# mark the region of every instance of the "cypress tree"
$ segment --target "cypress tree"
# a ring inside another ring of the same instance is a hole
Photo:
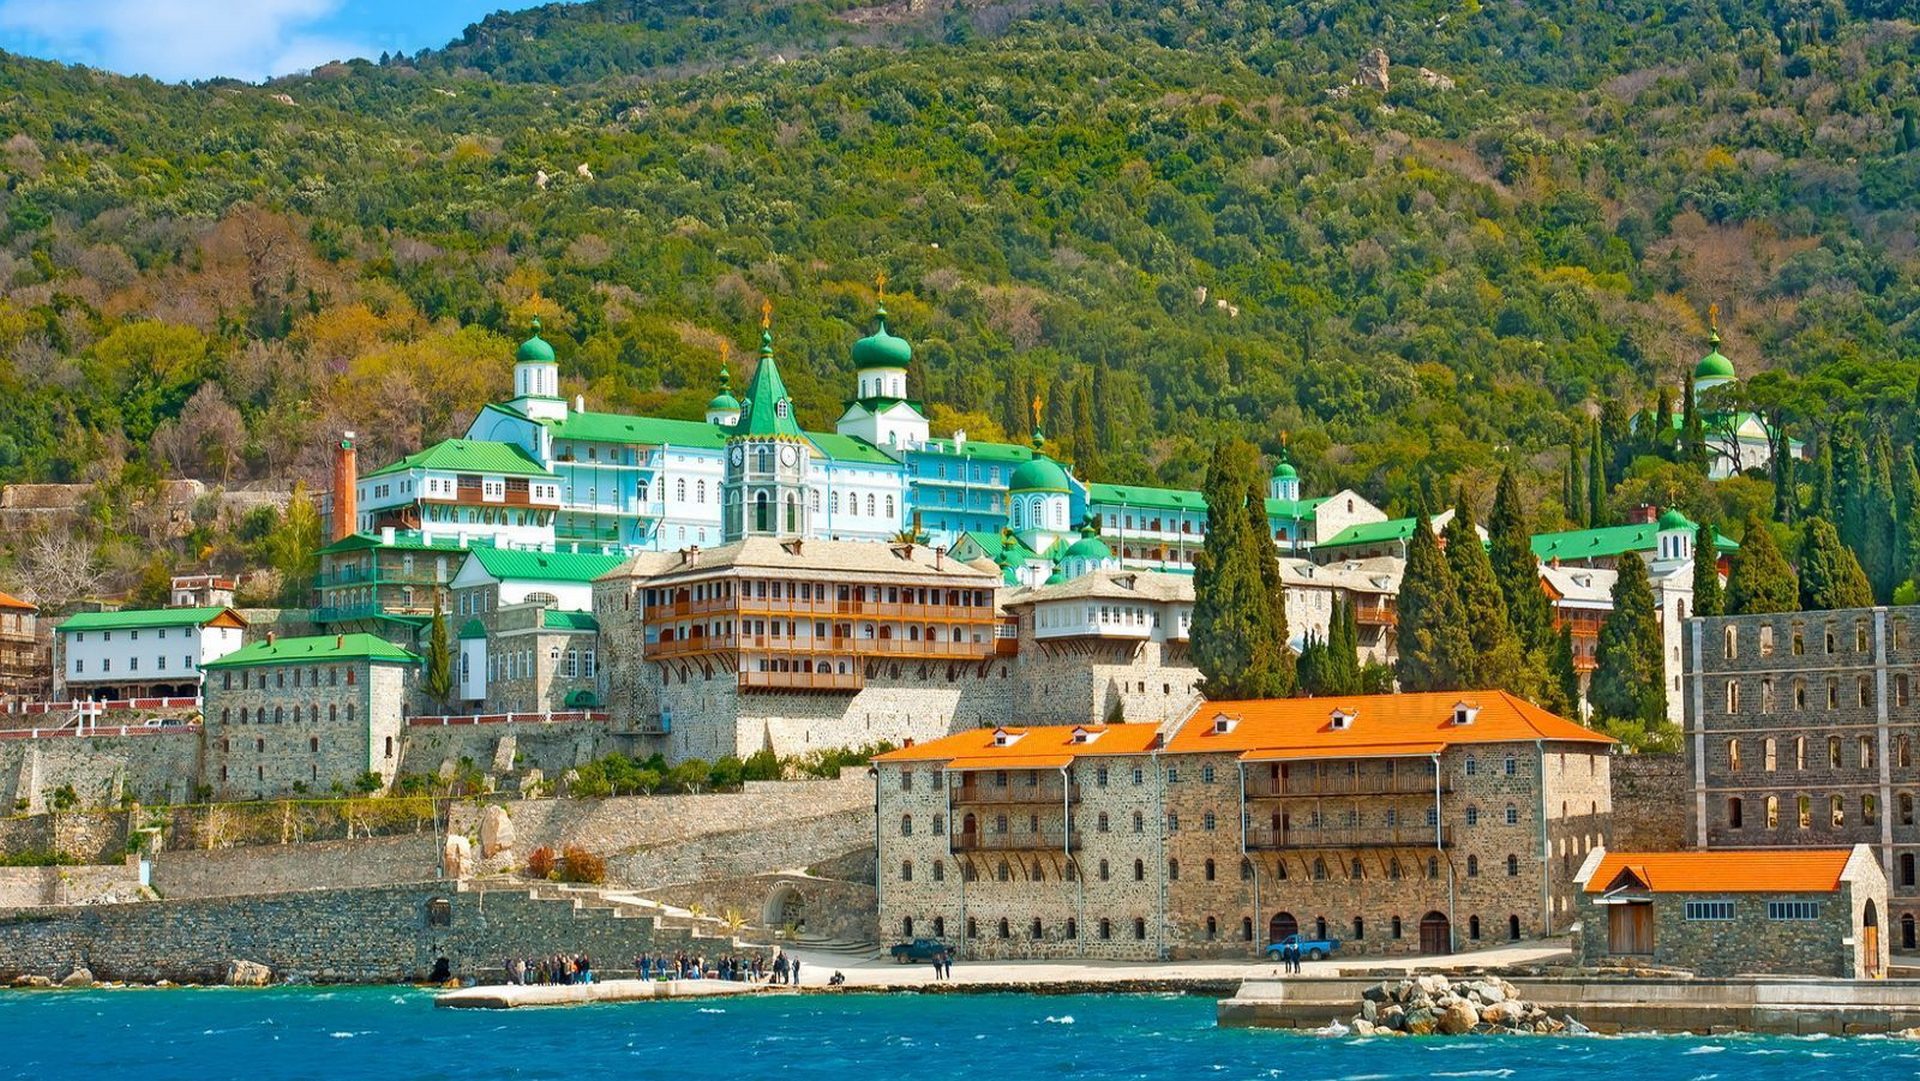
[[[1882,428],[1875,433],[1869,447],[1868,472],[1865,482],[1867,504],[1863,509],[1863,537],[1855,552],[1871,586],[1873,596],[1879,603],[1886,603],[1902,576],[1898,539],[1897,500],[1892,473],[1894,453],[1887,432]]]
[[[1732,557],[1725,601],[1727,615],[1749,615],[1797,611],[1798,591],[1796,576],[1777,546],[1766,524],[1756,515],[1748,515],[1740,547]]]
[[[1602,625],[1596,651],[1596,666],[1589,688],[1589,703],[1611,732],[1638,746],[1647,742],[1642,734],[1652,734],[1668,722],[1660,627],[1645,563],[1637,557],[1623,557],[1617,564],[1611,609]]]
[[[1254,657],[1263,697],[1283,697],[1293,694],[1296,680],[1295,656],[1291,648],[1284,587],[1277,548],[1270,537],[1265,504],[1265,489],[1258,451],[1253,445],[1240,440],[1241,454],[1244,459],[1244,483],[1241,503],[1247,526],[1240,536],[1246,550],[1245,558],[1259,567],[1268,636],[1255,646]]]
[[[1604,440],[1601,428],[1595,423],[1590,444],[1590,465],[1587,488],[1590,506],[1587,521],[1590,527],[1600,527],[1608,524],[1606,505],[1607,482],[1605,465],[1609,452]]]
[[[1814,460],[1812,484],[1807,511],[1808,515],[1826,518],[1832,522],[1836,516],[1836,487],[1831,434],[1821,436]]]
[[[1490,559],[1492,570],[1506,604],[1509,621],[1523,648],[1530,653],[1544,654],[1552,635],[1552,615],[1550,606],[1540,584],[1538,561],[1534,555],[1516,478],[1510,466],[1503,469],[1498,482],[1489,522]]]
[[[1285,694],[1291,687],[1291,652],[1286,643],[1283,618],[1276,623],[1274,605],[1279,593],[1269,583],[1278,581],[1277,561],[1263,529],[1249,538],[1248,495],[1258,484],[1257,451],[1242,440],[1224,440],[1216,445],[1206,478],[1205,493],[1209,509],[1209,529],[1195,561],[1195,603],[1190,633],[1192,656],[1203,677],[1201,692],[1211,699],[1256,698]],[[1286,679],[1278,671],[1279,655],[1286,657]]]
[[[1462,491],[1457,498],[1454,517],[1445,528],[1445,556],[1465,614],[1469,637],[1472,643],[1471,670],[1464,687],[1505,689],[1527,697],[1537,697],[1540,686],[1527,678],[1524,651],[1508,620],[1506,599],[1475,526],[1470,505]]]
[[[1906,485],[1910,494],[1902,520],[1902,546],[1901,551],[1905,573],[1908,581],[1920,581],[1920,468],[1916,463],[1912,454],[1907,453],[1905,464]]]
[[[1578,671],[1575,665],[1571,626],[1563,626],[1553,637],[1548,657],[1548,664],[1550,700],[1547,704],[1554,712],[1570,717],[1575,715],[1581,705],[1581,696]]]
[[[1672,460],[1675,456],[1674,419],[1674,405],[1671,388],[1664,385],[1659,388],[1647,449],[1655,455]]]
[[[1914,112],[1910,109],[1903,114],[1901,130],[1899,141],[1899,148],[1902,153],[1909,152],[1920,146],[1920,128],[1917,124]]]
[[[1398,601],[1399,651],[1397,671],[1402,691],[1461,690],[1472,673],[1472,642],[1465,623],[1465,612],[1446,559],[1424,510],[1416,516]]]
[[[1775,425],[1770,437],[1774,442],[1770,463],[1775,488],[1774,503],[1774,519],[1785,524],[1791,524],[1798,516],[1797,467],[1792,451],[1792,438],[1783,425]]]
[[[1833,464],[1835,475],[1834,495],[1838,516],[1822,515],[1835,524],[1842,541],[1857,553],[1863,552],[1868,528],[1868,509],[1863,502],[1870,497],[1868,464],[1863,443],[1849,433],[1836,433]]]
[[[1296,662],[1296,695],[1307,696],[1318,696],[1330,693],[1326,671],[1328,647],[1310,630],[1306,635]]]
[[[437,598],[430,626],[425,670],[422,689],[434,702],[445,703],[450,696],[453,688],[451,652],[447,623]]]
[[[1803,610],[1816,611],[1869,607],[1875,602],[1867,575],[1851,550],[1844,545],[1832,524],[1821,518],[1809,518],[1806,524],[1806,537],[1803,544],[1799,582],[1800,605]]]
[[[1329,646],[1328,667],[1332,692],[1350,694],[1361,692],[1361,666],[1358,654],[1357,612],[1355,603],[1350,599],[1339,603],[1335,610],[1340,617],[1339,632],[1332,637]]]
[[[1605,482],[1601,488],[1608,491],[1622,478],[1627,461],[1632,457],[1636,443],[1633,433],[1632,417],[1623,397],[1609,396],[1602,400],[1598,422],[1599,434],[1598,442],[1604,451],[1601,463]]]
[[[1588,526],[1590,508],[1585,491],[1585,477],[1586,469],[1584,439],[1577,436],[1569,445],[1567,472],[1567,516],[1578,526]]]
[[[1075,383],[1073,397],[1073,448],[1079,473],[1082,477],[1091,478],[1100,476],[1100,449],[1093,421],[1093,392],[1089,381]]]
[[[1683,385],[1683,413],[1680,460],[1703,472],[1707,469],[1708,463],[1703,420],[1700,414],[1692,379],[1687,379]]]
[[[1703,523],[1697,529],[1694,549],[1693,588],[1693,615],[1702,617],[1723,615],[1726,609],[1718,569],[1717,532],[1712,525]]]

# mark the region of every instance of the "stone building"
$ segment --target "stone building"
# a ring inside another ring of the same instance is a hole
[[[1756,974],[1795,974],[1847,979],[1884,978],[1889,965],[1889,942],[1881,930],[1888,903],[1886,879],[1873,852],[1864,843],[1850,848],[1700,852],[1617,852],[1600,849],[1590,853],[1579,873],[1581,928],[1578,946],[1583,965],[1635,964],[1684,969],[1706,978]]]
[[[371,774],[388,785],[398,770],[407,714],[421,658],[370,633],[284,638],[270,636],[207,664],[204,717],[205,781],[221,799],[258,798],[304,792],[325,792],[337,785],[351,789]]]
[[[1916,948],[1920,915],[1920,828],[1914,805],[1920,793],[1914,750],[1920,727],[1911,681],[1920,657],[1914,638],[1920,607],[1877,608],[1692,619],[1686,626],[1684,695],[1686,750],[1692,775],[1693,843],[1711,849],[1872,846],[1888,879],[1896,948]]]
[[[451,583],[452,610],[460,622],[455,692],[462,709],[482,713],[571,711],[598,707],[599,625],[592,613],[592,580],[620,565],[623,557],[585,552],[548,552],[479,547],[470,552]]]
[[[1194,597],[1192,576],[1128,570],[1092,572],[1062,583],[1014,591],[1003,600],[1006,611],[1019,623],[1018,655],[1012,710],[998,722],[1022,718],[1033,723],[1167,722],[1184,716],[1191,710],[1200,676],[1189,655],[1188,636]]]
[[[714,549],[640,554],[595,582],[595,614],[601,626],[604,687],[609,708],[635,722],[670,759],[751,754],[767,747],[783,755],[886,741],[924,740],[1005,717],[1014,642],[1001,636],[996,570],[961,563],[923,545],[754,537]]]
[[[1202,703],[1170,725],[1084,725],[975,729],[876,758],[880,936],[932,934],[964,939],[968,956],[1173,958],[1247,956],[1294,932],[1342,937],[1356,953],[1445,953],[1558,933],[1573,922],[1574,872],[1586,853],[1603,844],[1610,821],[1608,739],[1500,691]]]

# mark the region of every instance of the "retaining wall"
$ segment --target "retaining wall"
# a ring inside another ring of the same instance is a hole
[[[1668,851],[1694,848],[1691,821],[1693,789],[1685,754],[1624,754],[1610,759],[1614,813],[1607,847],[1616,851]]]

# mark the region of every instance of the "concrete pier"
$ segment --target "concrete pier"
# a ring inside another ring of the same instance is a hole
[[[1756,977],[1718,979],[1541,977],[1510,979],[1522,999],[1540,1006],[1557,1018],[1571,1017],[1597,1032],[1642,1031],[1712,1033],[1735,1031],[1790,1035],[1887,1033],[1920,1027],[1920,980],[1858,981]],[[1334,1021],[1349,1022],[1358,1011],[1362,991],[1386,976],[1246,980],[1234,997],[1219,1001],[1216,1015],[1221,1026],[1314,1030]]]
[[[487,985],[448,991],[435,996],[435,1006],[445,1008],[498,1009],[537,1006],[556,1006],[682,998],[722,997],[756,993],[766,989],[766,983],[722,980],[658,980],[616,979],[588,984],[554,985]]]

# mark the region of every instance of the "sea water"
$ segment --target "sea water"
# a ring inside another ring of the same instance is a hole
[[[1818,1078],[1920,1078],[1920,1044],[1885,1038],[1499,1037],[1360,1039],[1216,1028],[1212,1000],[1177,996],[890,995],[786,996],[499,1011],[437,1010],[426,993],[401,988],[249,990],[207,989],[0,993],[0,1075],[8,1078],[155,1081],[290,1081],[727,1078],[937,1081],[1024,1081],[1029,1078],[1286,1078],[1301,1081],[1389,1081],[1406,1078],[1542,1081],[1805,1081]]]

